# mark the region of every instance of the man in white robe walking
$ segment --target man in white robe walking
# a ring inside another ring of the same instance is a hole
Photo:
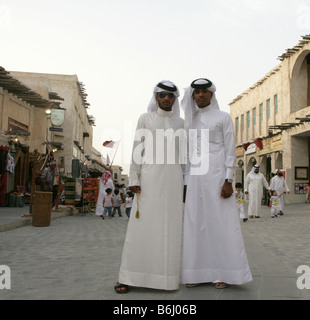
[[[259,173],[260,167],[259,165],[254,165],[254,166],[251,171],[247,176],[245,182],[245,194],[249,194],[249,199],[248,214],[249,218],[260,218],[261,204],[261,203],[263,196],[263,187],[264,187],[268,190],[270,190],[270,188],[265,177],[264,176],[260,171]]]
[[[182,268],[182,282],[188,286],[194,286],[201,283],[214,283],[216,288],[220,289],[224,288],[229,284],[241,285],[252,281],[252,277],[245,251],[239,218],[234,197],[232,184],[236,165],[234,131],[230,114],[220,111],[215,95],[216,87],[209,79],[197,79],[186,89],[182,104],[185,114],[185,127],[188,131],[189,143],[189,160],[187,165],[185,183],[187,184],[184,220],[183,259]]]
[[[283,215],[285,206],[284,203],[284,197],[283,192],[290,194],[290,191],[284,178],[283,175],[279,169],[276,169],[275,172],[275,176],[272,178],[270,186],[270,189],[273,190],[277,191],[277,195],[281,195],[279,199],[279,205],[280,215]]]
[[[106,191],[108,188],[112,189],[112,192],[114,192],[114,184],[112,178],[112,173],[109,171],[107,170],[103,172],[102,176],[99,181],[99,189],[97,201],[96,206],[96,210],[95,214],[104,218],[103,213],[104,210],[103,203],[104,196],[106,195]]]
[[[132,163],[130,169],[129,185],[132,192],[136,193],[131,213],[124,246],[118,282],[115,287],[116,293],[126,293],[130,286],[167,290],[175,290],[179,288],[179,283],[181,260],[182,218],[183,212],[183,175],[182,162],[179,158],[179,148],[182,144],[185,135],[184,120],[180,118],[180,114],[178,98],[179,94],[178,88],[171,81],[161,81],[154,89],[153,96],[149,105],[148,112],[139,117],[132,156]],[[136,216],[137,206],[139,211],[139,217]]]

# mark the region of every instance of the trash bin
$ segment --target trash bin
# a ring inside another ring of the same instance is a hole
[[[52,197],[53,193],[51,192],[38,192],[36,191],[34,196],[33,203],[32,225],[32,226],[41,227],[45,227],[50,226],[51,219],[52,203]]]

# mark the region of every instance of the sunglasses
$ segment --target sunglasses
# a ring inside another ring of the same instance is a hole
[[[158,97],[162,99],[166,97],[167,95],[169,99],[171,99],[175,97],[174,94],[175,93],[165,93],[161,92],[163,93],[158,93]]]

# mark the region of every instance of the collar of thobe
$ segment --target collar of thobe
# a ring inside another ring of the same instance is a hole
[[[157,112],[158,115],[162,117],[172,117],[173,115],[173,111],[166,111],[158,107]]]
[[[210,111],[214,109],[214,108],[211,107],[211,105],[209,105],[203,108],[199,108],[196,103],[197,102],[194,102],[197,109],[197,113],[201,113],[202,114]]]

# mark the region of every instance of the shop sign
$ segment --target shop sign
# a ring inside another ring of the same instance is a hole
[[[49,130],[55,132],[63,132],[63,128],[54,127],[50,127]]]
[[[246,155],[251,154],[256,152],[256,146],[253,142],[252,144],[248,146],[247,150],[245,152]]]
[[[8,120],[8,131],[11,132],[28,133],[28,126],[24,124],[9,117]]]
[[[57,126],[61,126],[64,122],[64,110],[60,109],[52,109],[51,112],[51,121],[52,125]]]

